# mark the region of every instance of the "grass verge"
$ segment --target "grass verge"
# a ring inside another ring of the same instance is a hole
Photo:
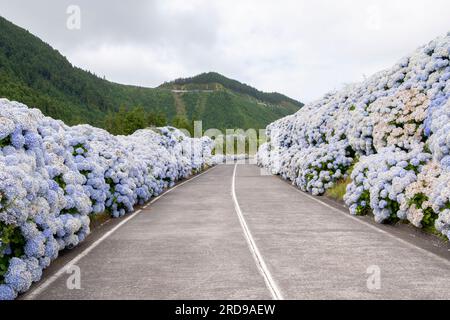
[[[334,186],[326,190],[325,195],[325,196],[337,201],[342,202],[343,202],[343,198],[346,192],[346,188],[349,183],[351,183],[351,180],[349,176],[348,178],[344,179],[338,180]]]

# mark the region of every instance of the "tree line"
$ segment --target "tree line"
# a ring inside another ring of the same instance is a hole
[[[160,111],[147,111],[142,107],[139,106],[129,109],[122,107],[116,112],[109,112],[106,117],[104,126],[106,130],[115,135],[129,135],[140,129],[151,127],[160,127],[170,125],[177,128],[188,130],[193,135],[193,124],[188,120],[186,116],[177,115],[169,122],[165,113]]]

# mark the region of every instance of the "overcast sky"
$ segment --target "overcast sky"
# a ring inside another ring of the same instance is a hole
[[[74,64],[116,82],[154,87],[165,81],[209,71],[216,71],[266,91],[277,91],[306,102],[316,99],[328,91],[339,88],[346,83],[360,81],[366,76],[391,66],[402,57],[421,45],[450,31],[450,0],[315,0],[306,1],[220,0],[136,0],[130,1],[94,0],[0,0],[0,15],[33,33],[57,49]],[[77,5],[80,9],[81,22],[80,29],[68,29],[67,24],[69,5]]]

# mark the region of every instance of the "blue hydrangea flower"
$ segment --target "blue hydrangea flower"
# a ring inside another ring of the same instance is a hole
[[[15,290],[8,285],[2,284],[0,284],[0,301],[13,300],[17,297],[17,294]]]

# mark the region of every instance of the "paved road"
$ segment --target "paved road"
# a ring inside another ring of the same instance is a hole
[[[24,298],[29,299],[269,299],[273,298],[296,299],[365,299],[450,298],[450,261],[433,254],[334,208],[298,191],[277,177],[260,174],[260,169],[255,166],[239,164],[218,166],[166,194],[157,201],[103,235],[94,244],[78,248],[71,254],[81,271],[81,290],[68,290],[66,284],[69,275],[61,269],[50,268],[42,282],[34,287]]]

